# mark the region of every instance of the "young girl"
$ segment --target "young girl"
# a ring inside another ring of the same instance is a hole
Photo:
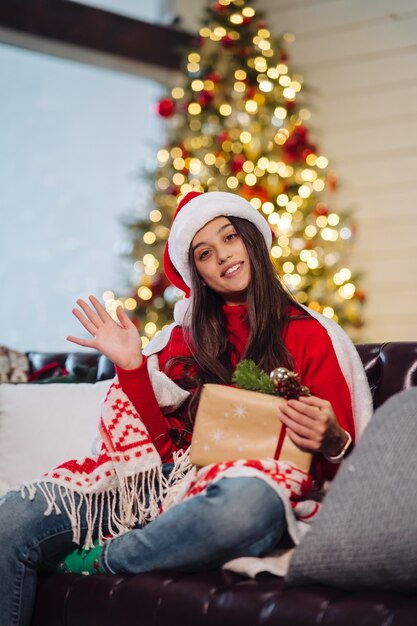
[[[312,477],[319,485],[332,477],[351,444],[361,433],[370,416],[371,402],[365,376],[354,346],[337,325],[301,307],[290,297],[276,277],[269,256],[272,237],[267,221],[244,199],[228,192],[191,193],[180,202],[172,225],[164,256],[165,273],[174,285],[185,291],[186,298],[177,304],[174,323],[159,333],[142,353],[138,332],[121,307],[117,309],[118,323],[114,322],[96,298],[90,296],[90,304],[80,299],[73,312],[92,339],[68,337],[70,342],[100,351],[115,363],[118,384],[110,399],[113,423],[104,431],[108,439],[115,422],[124,411],[134,426],[136,418],[146,429],[139,455],[156,449],[167,481],[175,463],[185,459],[202,384],[207,383],[231,384],[233,371],[241,358],[250,358],[268,373],[280,365],[296,371],[313,395],[286,402],[276,410],[292,441],[315,454],[310,477],[304,476],[304,488]],[[272,459],[263,464],[242,460],[237,467],[215,467],[210,481],[205,467],[203,485],[198,488],[198,473],[194,478],[194,489],[145,525],[135,513],[134,496],[126,499],[126,486],[139,483],[119,480],[119,491],[113,486],[100,502],[97,488],[93,499],[85,498],[80,481],[72,489],[62,486],[70,481],[76,462],[56,471],[31,486],[30,498],[22,499],[20,492],[10,492],[0,502],[0,625],[29,625],[34,601],[37,571],[47,562],[58,561],[73,551],[76,543],[92,545],[85,537],[99,538],[94,547],[66,558],[62,570],[75,572],[134,573],[171,568],[188,572],[216,568],[237,557],[265,555],[278,545],[288,529],[294,539],[290,490],[282,488],[282,474],[297,470]],[[120,455],[112,455],[118,478],[127,470]],[[111,526],[110,518],[117,521],[119,533],[112,530],[110,539],[102,536]],[[85,472],[105,457],[83,465]],[[151,496],[149,487],[144,501]]]

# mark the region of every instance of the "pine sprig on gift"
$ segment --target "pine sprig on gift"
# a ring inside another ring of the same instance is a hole
[[[298,373],[294,372],[282,367],[274,369],[269,376],[251,360],[247,359],[243,359],[238,364],[233,376],[232,381],[237,387],[258,392],[278,395],[286,399],[294,398],[296,399],[302,396],[307,396],[311,395],[309,389],[305,386],[301,385]]]
[[[257,391],[262,393],[275,394],[275,387],[273,382],[266,372],[257,366],[254,361],[248,359],[244,359],[239,362],[233,375],[232,382],[236,384],[237,387],[253,391]]]

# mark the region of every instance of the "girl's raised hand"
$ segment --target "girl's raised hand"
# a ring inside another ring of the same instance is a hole
[[[74,308],[72,312],[82,325],[91,335],[93,339],[84,339],[68,335],[67,340],[81,346],[95,349],[101,352],[106,356],[116,365],[124,369],[133,369],[140,366],[143,360],[141,349],[141,341],[140,336],[135,326],[121,306],[116,309],[118,323],[112,319],[103,306],[94,296],[89,296],[90,304],[81,299],[76,300],[80,309]]]
[[[346,442],[347,438],[346,432],[340,427],[330,402],[313,396],[300,396],[299,400],[292,399],[279,405],[280,419],[287,428],[288,435],[293,442],[302,448],[315,452],[319,452],[330,457],[338,455]]]

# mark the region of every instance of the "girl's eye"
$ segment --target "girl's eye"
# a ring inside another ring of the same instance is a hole
[[[235,238],[236,236],[237,238],[237,233],[230,233],[226,236],[226,240],[231,240]]]
[[[198,258],[200,261],[205,259],[209,253],[209,250],[204,250],[199,254]]]

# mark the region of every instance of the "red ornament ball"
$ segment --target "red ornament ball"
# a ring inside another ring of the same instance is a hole
[[[319,202],[316,206],[314,210],[314,214],[317,216],[326,216],[329,214],[329,210],[327,206],[327,205],[322,202]]]
[[[169,117],[173,115],[175,108],[174,103],[171,99],[167,98],[165,98],[160,100],[157,107],[157,111],[160,116],[165,117]]]

